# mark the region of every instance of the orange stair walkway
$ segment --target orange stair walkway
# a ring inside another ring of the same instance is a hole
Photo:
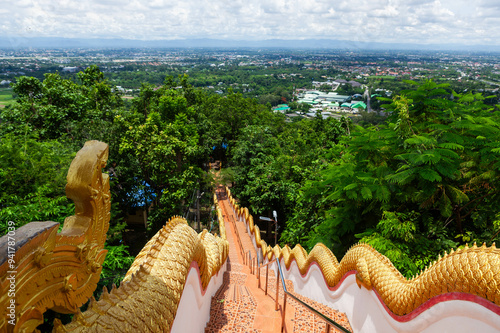
[[[236,232],[233,226],[234,221],[245,253],[251,252],[251,257],[255,258],[256,254],[244,223],[236,220],[225,192],[222,187],[217,190],[218,199],[224,217],[227,239],[229,243],[229,254],[227,270],[224,274],[222,286],[212,298],[210,318],[204,333],[229,332],[276,333],[281,331],[283,299],[283,290],[280,283],[279,309],[275,312],[276,280],[273,271],[269,271],[268,295],[265,295],[265,269],[261,270],[261,285],[259,289],[257,275],[252,273],[249,267],[245,265],[238,245]],[[325,323],[288,297],[286,308],[286,318],[284,332],[325,332]],[[331,318],[341,323],[346,323],[348,329],[350,329],[346,316],[304,297],[300,297],[301,299]],[[288,290],[293,292],[293,286],[290,281],[286,281]],[[339,332],[332,327],[331,332]]]

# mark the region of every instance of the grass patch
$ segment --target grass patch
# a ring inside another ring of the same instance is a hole
[[[12,89],[8,88],[0,88],[0,107],[4,107],[15,103],[15,98],[14,100],[12,93],[13,95]]]

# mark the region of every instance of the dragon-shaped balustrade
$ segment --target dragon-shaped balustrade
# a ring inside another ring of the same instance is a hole
[[[407,279],[395,268],[391,261],[367,244],[358,244],[351,247],[339,263],[335,255],[324,245],[318,242],[309,254],[299,243],[292,249],[286,245],[282,248],[277,245],[271,248],[261,237],[259,228],[254,222],[248,208],[240,207],[228,188],[226,188],[233,211],[240,221],[245,223],[259,257],[267,261],[278,258],[289,273],[287,278],[291,278],[298,284],[310,282],[306,276],[312,267],[319,270],[325,285],[322,293],[332,293],[340,288],[344,278],[354,274],[355,282],[359,287],[369,291],[373,290],[380,301],[380,305],[395,322],[391,324],[398,331],[422,331],[415,326],[425,328],[426,324],[415,324],[403,325],[399,323],[411,321],[436,304],[452,300],[461,300],[478,304],[484,308],[484,317],[488,317],[488,326],[494,326],[494,331],[500,328],[500,251],[494,244],[489,247],[485,245],[460,248],[446,253],[414,278]],[[329,302],[327,297],[320,296],[318,301],[335,306],[335,301]],[[359,330],[368,331],[373,330],[384,332],[375,325],[368,330],[358,326]],[[350,309],[340,308],[344,312],[353,312],[353,317],[358,309]],[[293,265],[298,271],[295,275],[289,271]],[[356,323],[349,317],[352,326],[356,330]],[[425,318],[426,323],[438,320]],[[296,290],[307,290],[296,285]],[[314,295],[304,295],[314,299]],[[427,316],[435,316],[428,311]],[[476,317],[483,317],[482,313]]]

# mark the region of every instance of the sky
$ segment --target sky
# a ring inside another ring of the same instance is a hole
[[[202,38],[235,40],[298,39],[331,39],[396,43],[438,44],[444,43],[500,45],[500,0],[310,0],[89,0],[2,0],[0,11],[0,35],[11,39],[37,37],[94,38],[117,38],[147,40],[166,39],[195,39]]]

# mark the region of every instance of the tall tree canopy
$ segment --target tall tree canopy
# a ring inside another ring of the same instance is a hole
[[[282,240],[293,243],[298,235],[306,234],[307,244],[311,247],[317,242],[324,242],[340,255],[357,240],[367,242],[386,255],[407,275],[415,274],[435,258],[437,254],[466,242],[491,242],[499,240],[500,224],[498,210],[500,199],[497,186],[500,166],[500,122],[498,109],[485,104],[482,94],[457,94],[447,89],[448,85],[428,81],[421,84],[407,82],[415,88],[403,91],[387,107],[391,115],[385,124],[367,127],[355,127],[349,136],[343,136],[338,146],[332,150],[333,155],[329,165],[318,173],[318,178],[307,181],[298,205],[313,209],[314,222],[298,224],[296,219],[291,219]],[[299,208],[296,216],[304,217],[305,213]]]

